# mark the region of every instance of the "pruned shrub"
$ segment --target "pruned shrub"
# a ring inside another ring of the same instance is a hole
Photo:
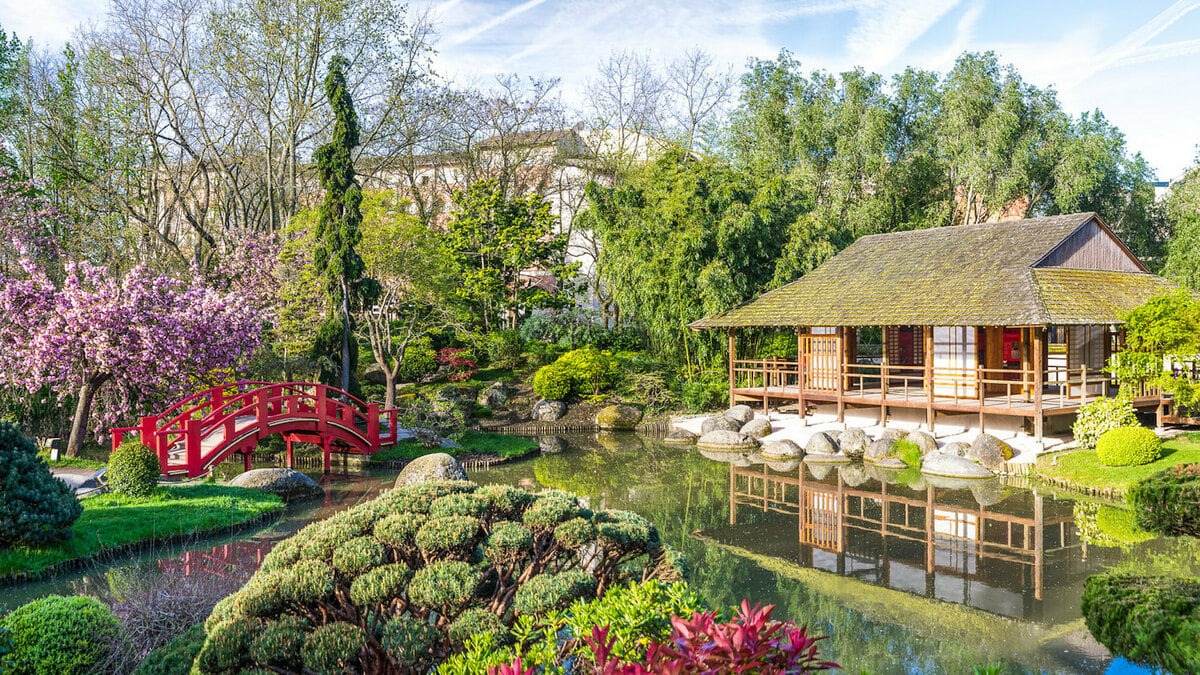
[[[525,347],[525,342],[517,330],[500,330],[489,333],[484,340],[484,345],[490,365],[497,368],[514,368],[520,365]]]
[[[166,644],[150,652],[133,672],[133,675],[176,675],[189,672],[205,640],[203,625],[195,625]]]
[[[534,376],[532,384],[534,391],[539,397],[549,400],[562,400],[573,394],[584,396],[593,396],[613,387],[619,382],[621,373],[620,362],[611,352],[598,350],[590,347],[569,351],[559,357],[554,363],[540,368]]]
[[[1082,610],[1089,630],[1096,639],[1114,653],[1140,663],[1178,673],[1200,671],[1200,580],[1115,574],[1094,575],[1087,580],[1082,600]]]
[[[1115,398],[1101,397],[1080,407],[1072,427],[1072,433],[1080,448],[1087,450],[1095,450],[1100,437],[1106,432],[1118,428],[1135,426],[1138,424],[1135,411],[1130,400],[1122,395]]]
[[[498,646],[511,644],[510,627],[523,616],[538,617],[601,594],[604,589],[636,580],[673,577],[677,561],[661,543],[654,525],[631,513],[590,511],[567,493],[551,491],[536,495],[508,486],[479,487],[463,480],[402,487],[311,525],[281,543],[266,557],[260,570],[239,591],[215,606],[206,624],[207,637],[196,661],[198,672],[208,673],[266,669],[323,672],[394,670],[428,672],[475,637],[485,636]]]
[[[8,665],[12,673],[48,673],[77,674],[88,673],[111,656],[121,628],[120,622],[107,606],[92,597],[50,595],[21,606],[0,620],[0,624],[10,632],[13,649],[8,658]]]
[[[19,427],[5,421],[0,421],[0,549],[18,545],[40,546],[69,538],[72,534],[71,526],[82,513],[82,507],[72,491],[67,485],[53,477],[47,464],[38,457],[35,444],[23,435]]]
[[[1151,463],[1161,457],[1162,441],[1153,430],[1138,426],[1130,426],[1109,430],[1102,434],[1097,443],[1096,449],[1097,455],[1101,462],[1107,466],[1137,466]]]
[[[1126,494],[1126,498],[1133,512],[1138,526],[1150,532],[1173,536],[1181,535],[1200,536],[1200,464],[1177,466],[1144,479],[1133,485]]]
[[[109,487],[118,494],[134,498],[148,497],[157,486],[157,482],[161,471],[161,465],[155,452],[138,441],[125,441],[113,451],[109,459],[107,476]]]

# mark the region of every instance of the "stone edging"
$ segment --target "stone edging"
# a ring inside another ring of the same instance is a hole
[[[208,538],[236,532],[262,524],[281,515],[287,508],[285,504],[277,508],[263,513],[245,521],[216,528],[147,539],[100,550],[87,556],[66,560],[32,572],[21,572],[0,576],[0,587],[16,585],[44,579],[69,571],[82,568],[105,558],[123,556],[149,546],[171,546],[184,543],[193,538]]]

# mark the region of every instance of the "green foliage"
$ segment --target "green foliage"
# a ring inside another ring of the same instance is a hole
[[[1130,350],[1158,355],[1192,356],[1200,351],[1200,302],[1186,290],[1182,289],[1152,299],[1125,315],[1126,345]]]
[[[9,667],[14,673],[59,674],[84,674],[105,660],[111,653],[119,637],[121,624],[108,607],[92,597],[50,595],[21,606],[0,620],[0,626],[10,631],[13,648],[8,661]]]
[[[1095,450],[1099,439],[1105,432],[1118,428],[1136,426],[1138,422],[1131,401],[1123,396],[1113,398],[1101,397],[1080,407],[1072,427],[1072,433],[1080,448],[1087,450]]]
[[[509,330],[517,328],[521,317],[537,309],[565,306],[570,298],[570,283],[578,265],[565,263],[566,237],[557,231],[557,216],[552,214],[550,203],[535,194],[514,197],[505,194],[497,180],[477,181],[454,195],[455,211],[446,233],[447,243],[462,270],[462,280],[457,290],[458,296],[472,307],[476,319],[484,329],[491,329],[498,321]],[[557,280],[558,287],[550,291],[537,284],[530,284],[522,275],[529,269],[542,269]]]
[[[493,636],[496,643],[503,644],[510,639],[508,628],[494,613],[482,608],[467,609],[447,627],[447,632],[450,639],[455,645],[464,645],[471,636],[487,634]]]
[[[572,392],[573,379],[567,370],[555,364],[551,364],[540,367],[532,381],[532,387],[535,394],[541,398],[554,401],[565,400]]]
[[[552,364],[543,367],[536,373],[532,383],[533,389],[540,397],[549,400],[562,400],[571,394],[583,396],[596,395],[615,386],[621,380],[621,369],[620,362],[610,351],[601,351],[589,346],[564,353]]]
[[[431,559],[445,557],[457,559],[466,559],[473,553],[475,545],[481,534],[480,521],[476,518],[464,516],[447,516],[438,518],[430,518],[417,532],[416,543],[422,554]]]
[[[522,365],[525,342],[518,330],[500,330],[489,333],[484,340],[484,347],[491,367],[509,369],[516,368]]]
[[[570,570],[565,572],[554,574],[543,574],[534,577],[519,589],[513,604],[514,611],[518,614],[544,615],[549,612],[564,609],[577,599],[589,594],[594,594],[596,582],[594,578],[581,570]]]
[[[35,444],[23,435],[18,427],[8,422],[0,421],[0,550],[17,545],[42,546],[72,537],[72,524],[81,516],[82,508],[71,489],[53,477],[48,466],[38,457]],[[3,557],[0,555],[0,574],[4,573]]]
[[[256,574],[237,593],[217,603],[207,621],[208,639],[197,663],[200,673],[274,669],[319,671],[343,667],[368,669],[388,660],[414,672],[429,672],[472,637],[485,636],[499,647],[520,640],[518,612],[543,615],[564,609],[575,599],[593,599],[600,590],[640,579],[674,579],[678,573],[675,556],[660,543],[657,532],[644,518],[621,512],[592,513],[567,493],[551,491],[536,495],[507,485],[480,486],[464,481],[443,481],[399,488],[310,525],[275,547]],[[556,528],[563,521],[572,522],[570,545]],[[349,645],[349,650],[334,649],[337,636]],[[555,648],[547,648],[546,659],[554,659]]]
[[[158,479],[161,473],[161,466],[158,458],[153,450],[145,446],[138,440],[123,442],[112,454],[109,460],[109,469],[107,475],[109,485],[114,492],[128,497],[139,498],[149,496],[157,486]]]
[[[360,654],[367,641],[365,633],[358,625],[342,622],[332,622],[316,628],[305,640],[301,651],[305,668],[320,674],[338,674],[358,671]]]
[[[1200,290],[1200,171],[1193,168],[1171,186],[1171,191],[1163,206],[1167,221],[1173,226],[1163,273],[1167,277],[1194,291]]]
[[[406,346],[403,355],[403,360],[397,373],[397,380],[403,382],[414,382],[435,372],[438,368],[437,353],[428,337],[416,338]]]
[[[892,447],[892,453],[903,461],[908,467],[919,467],[922,463],[922,452],[920,447],[914,442],[903,439],[896,442]]]
[[[679,395],[680,403],[686,412],[693,414],[709,411],[721,406],[725,403],[728,395],[728,380],[711,377],[702,377],[697,379],[683,381],[679,386]]]
[[[150,652],[133,672],[133,675],[176,675],[189,672],[205,641],[204,626],[199,624],[192,627],[166,644]]]
[[[1096,446],[1097,455],[1101,462],[1107,466],[1148,465],[1160,457],[1162,449],[1162,441],[1153,430],[1138,426],[1128,426],[1109,430],[1101,435]]]
[[[1136,517],[1137,524],[1148,531],[1173,536],[1181,535],[1200,536],[1200,463],[1177,466],[1144,479],[1133,485],[1127,493],[1126,497]]]
[[[1118,573],[1095,575],[1087,580],[1082,601],[1082,610],[1089,629],[1094,637],[1113,652],[1134,661],[1173,672],[1195,672],[1200,666],[1200,580],[1147,577]]]
[[[573,635],[588,635],[592,626],[609,626],[609,637],[615,639],[613,655],[624,660],[645,656],[645,648],[650,642],[667,640],[671,632],[670,617],[675,616],[686,618],[710,608],[703,598],[683,582],[666,584],[656,580],[643,583],[632,583],[612,589],[600,598],[589,602],[576,601],[567,613],[566,623]]]
[[[1200,438],[1196,438],[1197,434],[1183,434],[1163,443],[1163,456],[1152,463],[1138,466],[1108,467],[1101,462],[1095,452],[1078,450],[1040,458],[1035,466],[1035,473],[1068,485],[1076,486],[1080,490],[1094,489],[1099,490],[1112,490],[1119,493],[1125,492],[1138,482],[1179,464],[1200,463]]]

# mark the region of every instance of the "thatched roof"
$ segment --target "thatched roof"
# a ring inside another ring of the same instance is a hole
[[[914,325],[961,326],[1004,326],[1120,323],[1123,314],[1141,303],[1174,287],[1172,283],[1146,272],[1120,272],[1035,266],[1078,230],[1094,220],[1107,231],[1093,212],[997,223],[928,229],[866,236],[797,281],[764,294],[744,304],[693,323],[693,329],[749,327]]]

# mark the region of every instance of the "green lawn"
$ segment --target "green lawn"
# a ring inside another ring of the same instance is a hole
[[[1077,450],[1039,459],[1035,469],[1035,475],[1060,480],[1084,488],[1112,489],[1123,493],[1136,482],[1178,464],[1200,463],[1200,433],[1190,433],[1179,436],[1164,443],[1163,456],[1149,464],[1138,466],[1109,467],[1102,464],[1094,451]]]
[[[412,459],[429,454],[443,452],[456,456],[467,454],[493,454],[506,459],[521,457],[537,450],[539,446],[536,440],[526,437],[487,432],[468,431],[458,441],[462,447],[453,449],[433,448],[425,448],[414,442],[401,442],[391,447],[383,449],[371,456],[371,462],[381,463],[402,459]]]
[[[80,468],[96,470],[105,466],[107,461],[85,457],[78,457],[72,458],[63,456],[57,461],[50,461],[50,450],[41,450],[38,454],[51,468]]]
[[[83,513],[73,526],[74,536],[65,542],[41,548],[17,547],[0,551],[0,577],[23,573],[33,573],[63,562],[90,557],[110,548],[192,533],[202,534],[208,531],[240,524],[274,511],[282,510],[283,502],[278,496],[257,490],[206,483],[193,485],[161,487],[150,498],[134,499],[108,494],[82,500]]]

